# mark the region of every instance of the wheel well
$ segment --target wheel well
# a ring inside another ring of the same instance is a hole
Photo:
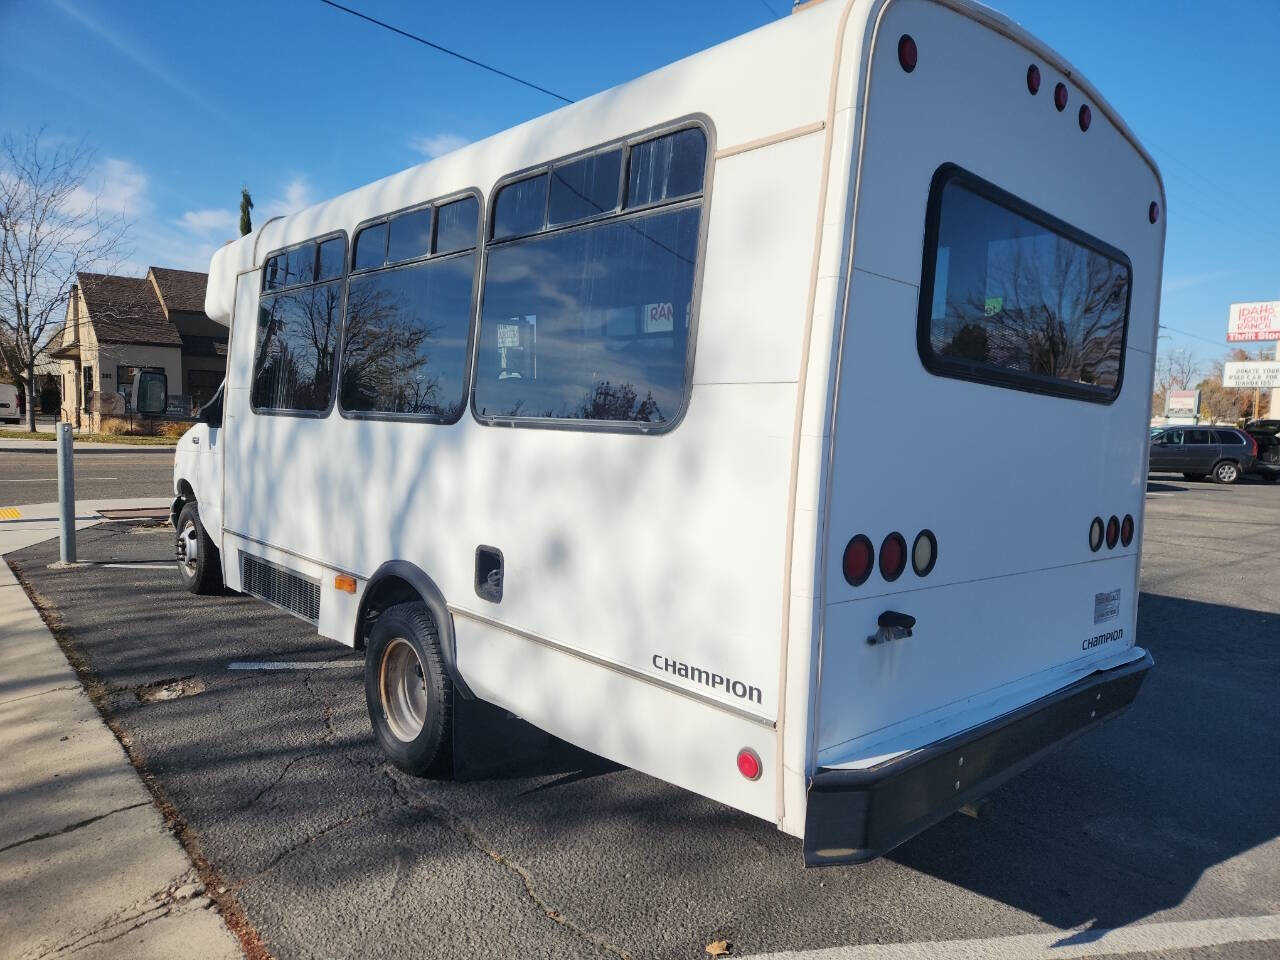
[[[417,589],[405,579],[394,575],[381,577],[365,594],[357,621],[355,644],[357,650],[365,649],[368,637],[374,623],[379,615],[390,606],[407,602],[425,602],[425,599]]]

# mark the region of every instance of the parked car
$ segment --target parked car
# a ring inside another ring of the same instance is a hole
[[[1218,482],[1228,484],[1236,483],[1243,474],[1255,471],[1259,443],[1246,432],[1234,428],[1201,426],[1188,427],[1168,427],[1153,436],[1150,443],[1149,473],[1180,473],[1189,480],[1198,480],[1210,475]]]
[[[21,422],[23,412],[19,392],[16,387],[10,384],[0,384],[0,422],[17,424]]]
[[[1244,431],[1252,437],[1258,447],[1256,472],[1261,477],[1272,482],[1280,480],[1280,419],[1252,420],[1244,425]]]

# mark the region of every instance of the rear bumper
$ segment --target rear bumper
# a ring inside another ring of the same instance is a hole
[[[1154,660],[1148,652],[1139,659],[1112,669],[1092,674],[1056,692],[964,732],[869,769],[818,769],[809,782],[803,857],[807,866],[862,862],[876,858],[1026,769],[1046,754],[1125,709],[1134,699]]]

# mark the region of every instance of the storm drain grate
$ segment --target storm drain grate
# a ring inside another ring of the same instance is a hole
[[[241,574],[243,590],[287,611],[314,623],[318,621],[320,588],[318,580],[306,577],[270,562],[241,552]]]

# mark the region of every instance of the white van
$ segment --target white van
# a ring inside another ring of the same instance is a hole
[[[18,389],[15,385],[0,383],[0,422],[18,424],[22,422],[22,408]]]
[[[374,732],[392,762],[409,772],[447,771],[454,698],[486,700],[576,745],[765,819],[803,840],[807,864],[860,861],[879,855],[1131,703],[1152,659],[1134,644],[1149,412],[1164,240],[1164,190],[1154,162],[1105,99],[1060,56],[988,8],[956,0],[831,0],[626,84],[260,228],[214,255],[205,309],[231,329],[226,387],[177,448],[174,513],[181,571],[194,591],[243,590],[313,623],[321,636],[366,651],[366,689]]]

